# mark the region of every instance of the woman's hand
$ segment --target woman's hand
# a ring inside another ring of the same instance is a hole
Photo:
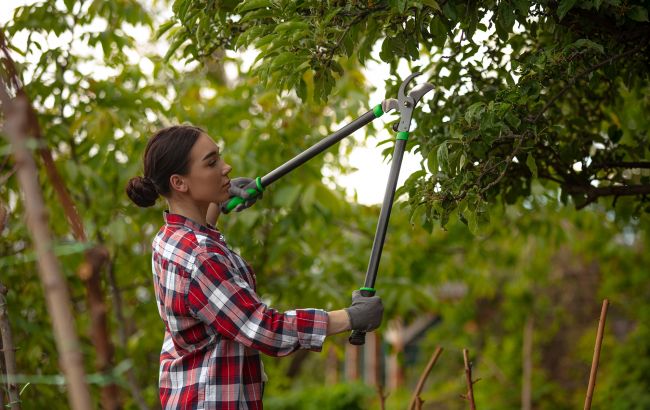
[[[255,180],[251,178],[240,177],[231,179],[230,184],[229,192],[231,196],[229,200],[225,202],[221,205],[221,210],[224,214],[229,212],[225,209],[226,204],[234,197],[240,197],[245,201],[234,208],[234,212],[240,212],[243,210],[248,208],[256,203],[258,199],[263,198],[263,193],[256,189],[257,193],[253,194],[249,193],[246,188],[247,187],[251,186],[255,189]]]

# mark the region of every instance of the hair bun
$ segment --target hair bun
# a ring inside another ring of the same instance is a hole
[[[155,185],[151,179],[145,177],[137,176],[138,177],[131,178],[128,183],[126,188],[126,192],[129,198],[137,205],[141,207],[149,207],[154,205],[159,195],[156,189]]]

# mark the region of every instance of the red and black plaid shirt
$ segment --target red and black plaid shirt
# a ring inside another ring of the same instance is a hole
[[[199,224],[182,216],[165,212],[165,224],[154,239],[152,265],[155,291],[159,312],[165,324],[165,336],[160,358],[160,399],[164,409],[262,409],[263,370],[259,352],[274,356],[285,356],[299,349],[320,351],[325,338],[328,318],[324,310],[308,309],[279,312],[265,305],[255,292],[255,274],[245,261],[228,247],[219,231]]]

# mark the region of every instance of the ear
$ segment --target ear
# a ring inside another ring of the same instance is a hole
[[[170,178],[170,188],[174,191],[183,192],[187,192],[189,188],[184,178],[181,176],[177,174],[173,174]]]

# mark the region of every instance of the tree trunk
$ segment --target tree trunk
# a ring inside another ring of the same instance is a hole
[[[68,398],[72,408],[78,410],[92,409],[92,404],[85,373],[82,356],[72,314],[69,293],[58,261],[52,250],[53,246],[48,217],[39,183],[36,165],[27,144],[31,128],[27,120],[29,102],[25,94],[19,93],[12,101],[7,92],[3,81],[0,88],[0,95],[5,115],[5,132],[10,141],[17,168],[17,177],[24,195],[27,224],[35,247],[38,260],[39,272],[43,286],[49,313],[52,321],[57,348],[60,355],[60,365],[63,370],[67,383]]]

